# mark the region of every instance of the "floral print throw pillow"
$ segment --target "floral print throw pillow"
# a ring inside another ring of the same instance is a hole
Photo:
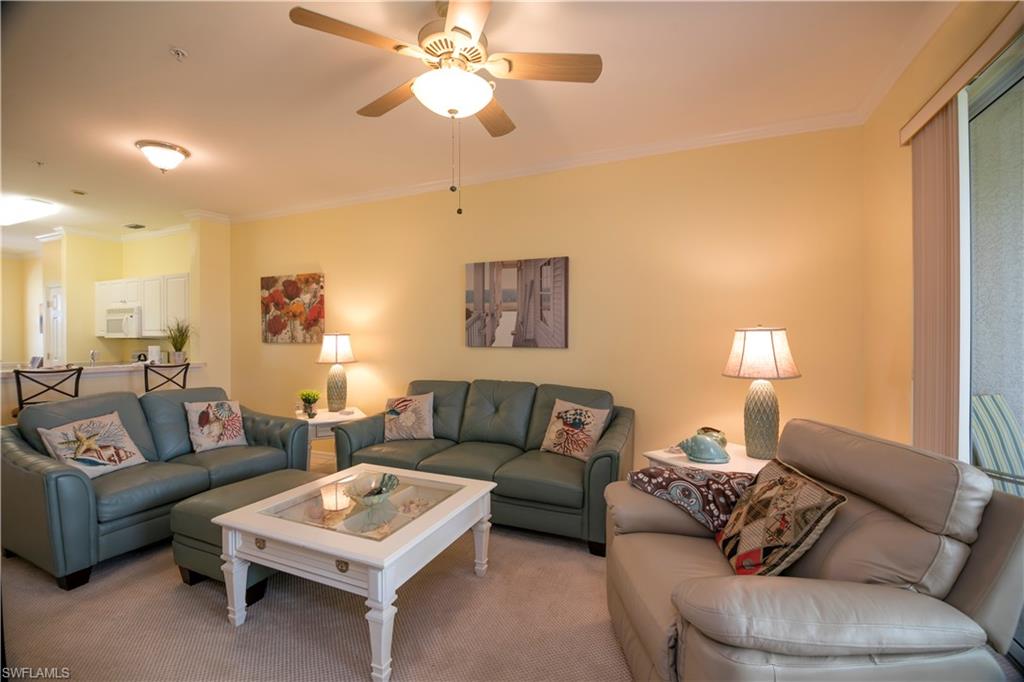
[[[611,410],[592,408],[556,399],[549,424],[541,448],[543,450],[587,461],[595,450]]]
[[[388,399],[384,414],[384,441],[422,439],[434,439],[433,424],[433,393]]]
[[[49,454],[60,461],[80,469],[91,479],[118,470],[147,462],[130,437],[116,412],[104,415],[80,420],[51,429],[41,428],[37,430]]]
[[[238,401],[207,401],[184,403],[186,409],[190,440],[196,453],[223,447],[247,445],[243,427],[243,421]]]

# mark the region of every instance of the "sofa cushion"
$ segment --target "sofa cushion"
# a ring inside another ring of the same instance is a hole
[[[520,449],[524,448],[535,391],[535,385],[527,382],[476,380],[470,386],[459,440],[463,442],[470,441],[479,441],[508,444]]]
[[[583,479],[586,466],[583,461],[555,453],[533,450],[525,453],[502,465],[495,473],[493,479],[498,484],[493,492],[501,496],[573,508],[583,508]]]
[[[129,435],[143,456],[150,461],[157,461],[159,458],[152,434],[138,397],[131,392],[111,392],[62,401],[27,406],[18,414],[18,426],[23,438],[40,453],[45,453],[46,449],[36,428],[52,428],[90,417],[95,417],[116,412]]]
[[[458,441],[470,383],[462,381],[418,380],[410,383],[407,391],[408,395],[419,395],[433,392],[434,438]]]
[[[596,409],[611,410],[614,403],[612,394],[603,390],[548,384],[542,384],[537,388],[531,415],[526,446],[528,450],[540,449],[553,412],[555,400],[559,399]],[[607,423],[602,426],[607,427]]]
[[[221,527],[211,523],[214,517],[321,478],[324,474],[294,469],[284,469],[231,484],[193,496],[176,504],[171,511],[170,525],[173,533],[200,540],[219,548],[222,541]]]
[[[97,518],[101,522],[115,520],[142,511],[181,500],[209,488],[209,475],[204,468],[181,463],[165,462],[148,462],[130,468],[119,470],[93,480],[92,484],[96,497]]]
[[[209,473],[210,487],[217,487],[277,470],[287,468],[287,455],[282,449],[266,446],[252,446],[244,445],[219,448],[198,453],[190,453],[176,458],[171,462],[204,468]]]
[[[833,484],[870,500],[898,514],[929,532],[949,536],[967,544],[975,541],[982,515],[992,495],[993,483],[982,471],[964,462],[841,428],[808,420],[796,419],[787,423],[780,440],[778,458],[826,484]]]
[[[168,460],[193,451],[193,446],[189,436],[189,429],[184,402],[217,401],[227,400],[227,396],[224,390],[218,387],[201,387],[197,388],[154,391],[145,394],[139,400],[151,429],[157,452],[161,460]]]
[[[607,561],[609,588],[618,594],[627,617],[649,658],[654,664],[661,680],[673,680],[677,641],[677,611],[671,600],[674,590],[682,583],[697,578],[734,575],[730,566],[712,539],[656,533],[631,533],[614,537]]]
[[[463,442],[426,458],[420,462],[418,469],[429,472],[492,481],[496,471],[507,462],[522,454],[518,448],[505,444],[485,442]]]
[[[426,440],[389,441],[373,445],[356,451],[352,456],[352,464],[367,463],[410,469],[416,469],[418,464],[427,457],[455,445],[454,441],[443,439]]]

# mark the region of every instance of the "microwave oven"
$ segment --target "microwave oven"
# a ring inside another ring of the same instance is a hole
[[[105,338],[140,338],[141,322],[141,307],[133,307],[107,308],[105,322]]]

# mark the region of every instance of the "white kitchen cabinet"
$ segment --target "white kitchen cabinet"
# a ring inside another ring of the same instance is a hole
[[[163,307],[164,327],[166,328],[178,320],[187,322],[189,318],[189,274],[176,274],[163,276]]]
[[[113,288],[114,282],[108,281],[100,281],[95,283],[95,334],[99,337],[105,336],[106,332],[106,312],[109,307],[112,307],[113,299]]]
[[[145,337],[155,337],[164,335],[165,324],[164,305],[164,277],[156,277],[143,278],[140,283],[141,297],[142,320],[141,335]]]
[[[166,337],[166,328],[176,320],[189,321],[189,275],[185,273],[139,278],[101,281],[95,282],[95,335],[101,337],[106,336],[106,316],[108,308],[141,307],[142,321],[139,333],[142,338]]]

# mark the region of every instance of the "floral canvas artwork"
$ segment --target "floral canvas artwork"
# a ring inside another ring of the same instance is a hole
[[[261,340],[266,343],[298,343],[321,344],[325,326],[324,273],[306,273],[297,275],[266,276],[261,278]]]

